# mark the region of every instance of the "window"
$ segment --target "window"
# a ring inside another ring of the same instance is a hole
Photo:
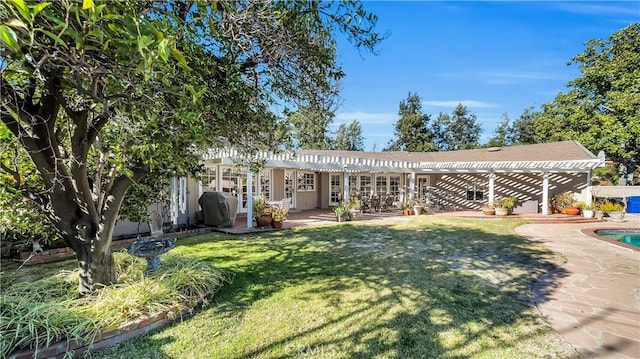
[[[400,197],[401,181],[401,176],[399,175],[391,175],[389,178],[389,194],[394,196],[397,199],[401,198]]]
[[[268,171],[261,171],[259,175],[259,186],[260,190],[259,194],[263,196],[268,199],[270,199],[270,171],[266,170]]]
[[[362,196],[368,196],[372,194],[372,180],[371,176],[367,175],[361,175],[360,178],[360,192]]]
[[[466,200],[471,201],[482,201],[484,197],[483,187],[481,182],[477,180],[474,179],[472,182],[467,184],[466,193]]]
[[[349,197],[353,196],[360,195],[360,192],[357,184],[358,182],[358,176],[354,174],[350,175],[349,175],[348,179],[349,191]]]
[[[315,175],[314,173],[304,172],[298,172],[297,180],[297,190],[300,191],[314,191],[315,189]]]
[[[379,175],[377,176],[376,177],[376,193],[378,197],[382,199],[386,198],[386,195],[388,191],[387,186],[387,176],[383,175]]]
[[[201,178],[202,188],[203,186],[203,191],[207,192],[216,191],[216,167],[212,167],[214,168],[206,168],[206,171],[202,174]]]

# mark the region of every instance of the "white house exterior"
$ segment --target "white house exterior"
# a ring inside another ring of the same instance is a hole
[[[251,173],[247,167],[238,166],[238,152],[232,149],[212,150],[202,155],[205,171],[200,174],[201,181],[193,178],[176,180],[172,183],[169,210],[173,224],[195,224],[199,196],[206,191],[219,191],[231,193],[238,198],[238,212],[250,214],[253,196],[262,195],[271,200],[292,198],[292,207],[297,210],[328,208],[355,194],[376,194],[382,198],[391,193],[399,203],[414,198],[421,198],[434,208],[447,210],[480,209],[483,204],[492,203],[494,199],[514,195],[522,205],[516,211],[548,213],[548,200],[558,192],[573,191],[578,199],[588,201],[591,197],[591,170],[604,165],[604,158],[596,156],[575,140],[549,143],[443,152],[380,152],[303,150],[279,153],[265,152],[258,155],[265,165],[259,173]]]

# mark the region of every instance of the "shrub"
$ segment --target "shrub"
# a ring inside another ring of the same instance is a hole
[[[3,289],[0,295],[0,331],[2,338],[0,348],[0,357],[6,357],[14,350],[28,348],[43,348],[62,340],[73,340],[90,343],[98,332],[120,325],[127,321],[154,314],[171,308],[172,311],[193,310],[198,302],[203,302],[230,280],[229,276],[205,262],[170,254],[162,257],[163,264],[149,277],[142,276],[147,263],[142,259],[131,256],[123,252],[114,252],[114,258],[121,283],[97,290],[89,296],[79,297],[77,290],[77,271],[64,271],[52,277],[30,282],[15,282]]]
[[[620,203],[617,203],[609,201],[605,201],[605,202],[599,205],[599,209],[603,212],[605,213],[616,212],[620,212],[624,210],[624,206]]]

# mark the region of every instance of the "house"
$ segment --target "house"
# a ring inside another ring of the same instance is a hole
[[[273,200],[291,197],[292,207],[298,210],[329,208],[354,195],[376,195],[382,198],[392,194],[397,204],[418,197],[435,209],[454,210],[479,210],[483,204],[490,203],[496,198],[515,196],[521,205],[516,211],[548,214],[548,201],[554,194],[567,191],[575,192],[577,198],[587,201],[591,198],[591,169],[604,165],[604,155],[596,156],[575,140],[549,143],[441,152],[373,152],[318,150],[303,150],[277,153],[265,152],[258,155],[264,162],[264,168],[257,173],[252,173],[248,167],[237,165],[238,152],[232,149],[212,150],[202,155],[205,171],[200,174],[201,181],[192,178],[173,179],[169,212],[172,223],[194,224],[200,195],[206,191],[224,191],[238,197],[238,212],[250,214],[253,197],[260,195]]]

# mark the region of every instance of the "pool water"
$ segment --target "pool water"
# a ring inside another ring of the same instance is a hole
[[[602,236],[618,241],[635,246],[640,246],[640,230],[598,230],[594,232],[598,235]]]

